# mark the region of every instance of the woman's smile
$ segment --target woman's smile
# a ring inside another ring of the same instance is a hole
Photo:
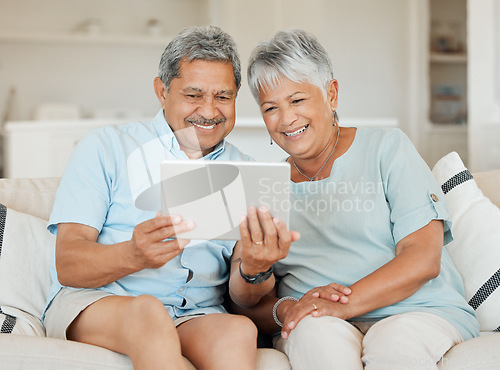
[[[303,133],[308,129],[309,125],[310,124],[308,124],[294,131],[283,132],[284,135],[288,137],[294,137]]]

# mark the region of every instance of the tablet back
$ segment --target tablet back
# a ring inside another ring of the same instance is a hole
[[[184,220],[191,220],[196,224],[195,229],[188,232],[176,235],[178,238],[193,239],[211,239],[240,240],[239,225],[249,206],[266,206],[274,217],[280,218],[288,227],[290,203],[289,199],[290,175],[290,165],[285,162],[274,163],[262,162],[218,161],[184,160],[164,160],[161,165],[161,186],[162,214],[180,215]]]

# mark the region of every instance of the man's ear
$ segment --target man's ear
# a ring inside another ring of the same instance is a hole
[[[162,107],[163,107],[165,102],[167,91],[166,87],[163,81],[158,77],[157,76],[154,80],[154,90],[157,97]]]

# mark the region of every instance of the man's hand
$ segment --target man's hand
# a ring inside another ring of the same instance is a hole
[[[56,250],[56,266],[58,274],[58,278],[62,285],[78,288],[96,288],[106,285],[145,268],[158,268],[179,254],[187,244],[188,240],[164,240],[177,234],[190,230],[195,226],[191,223],[181,221],[179,217],[157,215],[155,218],[146,221],[136,226],[131,239],[126,241],[114,244],[102,244],[97,242],[99,231],[91,226],[75,223],[62,223],[57,225]]]
[[[130,241],[131,255],[132,260],[137,264],[138,270],[149,268],[158,268],[162,266],[170,260],[180,254],[189,241],[184,239],[176,239],[164,240],[171,238],[177,234],[191,230],[195,227],[192,222],[183,222],[179,216],[163,216],[158,213],[155,218],[146,221],[140,224],[135,227]]]

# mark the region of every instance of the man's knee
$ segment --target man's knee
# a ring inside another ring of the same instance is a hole
[[[244,316],[240,315],[227,315],[224,321],[224,331],[237,334],[239,338],[244,341],[254,343],[256,343],[257,337],[257,329],[254,323],[248,318]],[[230,340],[234,340],[234,336],[226,336]]]
[[[149,330],[152,328],[165,329],[165,327],[174,329],[175,326],[168,312],[159,299],[149,295],[141,295],[130,299],[132,300],[127,301],[125,309],[125,317],[128,323],[133,327],[138,329]]]
[[[162,332],[175,331],[175,326],[164,306],[159,300],[151,296],[144,296],[135,297],[109,296],[96,301],[83,310],[73,321],[66,332],[69,339],[91,343],[116,350],[124,354],[128,345],[135,342],[139,337],[148,337],[153,338],[156,332],[160,337]]]
[[[147,312],[157,313],[161,312],[166,311],[164,306],[159,299],[150,295],[141,295],[131,299],[127,302],[128,306],[127,308],[128,314],[133,315],[141,315]]]

